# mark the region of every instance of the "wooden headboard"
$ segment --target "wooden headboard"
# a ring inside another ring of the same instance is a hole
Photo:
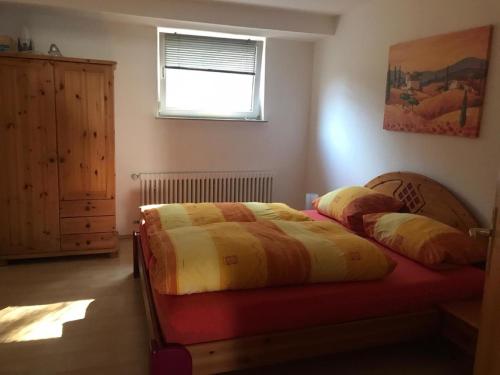
[[[417,213],[437,220],[466,232],[471,228],[480,226],[478,221],[474,216],[447,188],[435,181],[429,178],[419,174],[408,172],[393,172],[379,176],[368,182],[365,186],[385,194],[390,195],[404,202],[412,213]]]

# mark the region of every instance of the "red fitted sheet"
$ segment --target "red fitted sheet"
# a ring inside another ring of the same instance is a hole
[[[437,303],[481,296],[484,280],[484,271],[473,267],[465,267],[439,272],[428,269],[387,249],[382,249],[399,263],[394,272],[383,280],[366,282],[355,282],[320,284],[239,291],[227,291],[178,296],[161,295],[153,291],[157,313],[164,338],[170,343],[191,344],[273,332],[325,325],[396,314],[420,311],[433,307]],[[309,216],[316,220],[331,220],[315,211],[305,211]],[[150,256],[146,241],[142,241],[144,252]]]

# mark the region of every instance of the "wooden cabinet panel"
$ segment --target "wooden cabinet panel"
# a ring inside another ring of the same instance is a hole
[[[97,216],[110,216],[115,214],[115,200],[81,200],[79,201],[60,201],[60,217],[62,218],[66,217]]]
[[[115,232],[115,216],[99,216],[97,217],[85,217],[63,218],[61,220],[61,234],[75,234],[90,233]]]
[[[0,256],[13,254],[54,251],[59,251],[58,173],[57,158],[55,105],[53,75],[53,67],[48,61],[19,59],[0,57],[0,164],[3,168],[0,186]]]
[[[114,199],[114,151],[113,100],[113,67],[105,65],[57,62],[55,68],[58,139],[60,186],[60,200],[97,199]]]
[[[117,237],[116,233],[98,233],[96,234],[79,234],[63,235],[61,241],[61,250],[66,251],[93,250],[107,249],[111,249],[116,248],[117,242]]]
[[[116,64],[109,61],[56,57],[31,54],[1,53],[0,58],[0,164],[4,168],[0,184],[0,259],[9,259],[77,254],[112,251],[116,250],[115,211],[114,121],[113,72]]]

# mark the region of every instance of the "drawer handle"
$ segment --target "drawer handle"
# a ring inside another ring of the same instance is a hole
[[[90,211],[91,209],[91,207],[90,206],[86,206],[85,209],[86,211]]]
[[[89,241],[88,239],[86,242],[87,245],[90,245],[91,243],[90,239]]]
[[[85,226],[86,228],[90,228],[91,226],[90,222],[89,224],[88,222]]]

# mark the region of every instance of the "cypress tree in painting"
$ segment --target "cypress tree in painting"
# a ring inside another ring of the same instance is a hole
[[[461,109],[460,114],[459,123],[461,127],[464,127],[466,123],[467,117],[467,100],[468,102],[467,95],[467,90],[464,90],[464,95]]]
[[[481,61],[480,73],[479,84],[479,95],[482,96],[484,95],[485,82],[484,80],[486,76],[486,69],[487,71],[486,61],[482,60],[484,61]]]
[[[411,107],[411,111],[413,111],[414,107],[415,106],[420,104],[420,102],[413,96],[412,96],[408,99],[408,103]]]
[[[390,98],[391,88],[391,71],[390,66],[389,64],[387,74],[386,91],[385,102],[388,103]]]
[[[448,91],[449,83],[449,66],[446,67],[445,80],[444,87],[444,91]]]

